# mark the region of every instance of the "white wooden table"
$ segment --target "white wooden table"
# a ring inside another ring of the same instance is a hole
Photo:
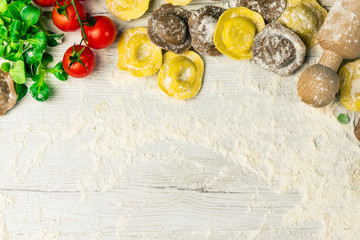
[[[292,166],[301,159],[310,159],[323,167],[334,181],[343,181],[333,172],[340,167],[325,163],[339,157],[326,151],[337,147],[350,149],[339,160],[356,165],[360,155],[359,146],[352,136],[352,126],[340,126],[332,113],[332,106],[322,110],[311,109],[299,102],[296,93],[297,78],[301,71],[288,78],[282,78],[260,69],[249,61],[234,61],[223,56],[216,58],[205,57],[206,70],[203,87],[199,95],[192,100],[185,102],[170,99],[158,89],[155,77],[136,79],[116,69],[117,49],[115,43],[109,49],[97,51],[97,64],[94,74],[85,79],[70,79],[64,83],[49,77],[52,96],[46,103],[39,103],[28,96],[0,120],[0,240],[16,239],[180,239],[313,239],[319,237],[326,224],[321,214],[316,219],[291,225],[285,224],[284,215],[300,204],[305,196],[298,191],[297,185],[307,190],[320,187],[306,182],[306,175],[300,175],[308,170]],[[276,167],[288,165],[287,169],[301,172],[280,194],[274,191],[280,188],[278,175]],[[125,23],[111,16],[121,31],[130,27],[145,26],[148,15],[164,1],[153,0],[148,14],[138,20]],[[80,39],[80,32],[66,34],[66,41],[52,53],[58,62],[67,48]],[[104,2],[99,0],[88,0],[84,5],[91,14],[109,15]],[[194,0],[187,8],[195,9],[208,4],[229,7],[227,1]],[[319,56],[317,50],[311,50],[305,65],[315,62]],[[336,146],[331,143],[334,138],[342,139],[342,146]],[[322,1],[328,8],[333,1]],[[321,172],[321,167],[314,170]]]

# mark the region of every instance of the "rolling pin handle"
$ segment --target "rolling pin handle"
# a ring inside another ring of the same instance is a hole
[[[320,60],[319,63],[320,64],[329,68],[336,72],[339,68],[343,60],[343,56],[340,55],[334,52],[327,50],[325,50],[322,55]]]

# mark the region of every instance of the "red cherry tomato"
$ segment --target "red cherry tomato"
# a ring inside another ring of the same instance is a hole
[[[75,10],[72,4],[71,5],[71,0],[67,0],[59,2],[59,5],[56,4],[54,10],[53,8],[52,18],[54,23],[60,30],[65,31],[74,31],[80,28],[80,24],[79,24]],[[75,5],[78,11],[81,20],[87,19],[86,18],[86,12],[82,4],[75,0]]]
[[[65,71],[71,76],[77,78],[82,78],[87,76],[94,70],[95,64],[95,56],[91,49],[90,48],[83,45],[75,45],[77,46],[70,47],[65,53],[63,59],[63,66]],[[83,65],[84,63],[85,67]]]
[[[34,0],[35,3],[43,7],[50,7],[55,5],[56,1],[54,0]]]
[[[100,49],[105,48],[111,45],[115,40],[117,34],[117,30],[115,25],[113,21],[109,18],[105,16],[95,16],[91,18],[90,18],[87,23],[84,24],[84,28],[88,41],[88,46],[95,49]],[[85,37],[83,36],[83,32],[82,31],[82,36]]]

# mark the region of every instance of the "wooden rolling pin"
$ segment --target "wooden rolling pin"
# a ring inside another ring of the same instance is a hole
[[[339,89],[339,78],[337,74],[338,69],[344,59],[353,59],[358,57],[360,53],[360,0],[337,0],[334,4],[327,17],[319,33],[318,41],[320,45],[324,50],[323,54],[318,64],[313,65],[304,71],[299,80],[297,89],[300,99],[305,103],[318,108],[323,107],[329,104],[334,100],[335,96]]]

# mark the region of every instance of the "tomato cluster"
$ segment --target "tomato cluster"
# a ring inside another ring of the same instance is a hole
[[[93,70],[95,66],[95,56],[93,52],[90,48],[97,49],[105,48],[111,45],[115,40],[117,33],[116,27],[113,21],[109,18],[105,16],[98,16],[88,17],[85,9],[81,3],[77,0],[63,0],[59,2],[55,0],[34,0],[34,2],[41,6],[46,7],[54,6],[52,17],[53,22],[56,27],[65,32],[79,30],[77,29],[82,28],[82,36],[87,45],[75,45],[66,51],[63,58],[63,66],[66,72],[71,76],[77,78],[87,77]]]

